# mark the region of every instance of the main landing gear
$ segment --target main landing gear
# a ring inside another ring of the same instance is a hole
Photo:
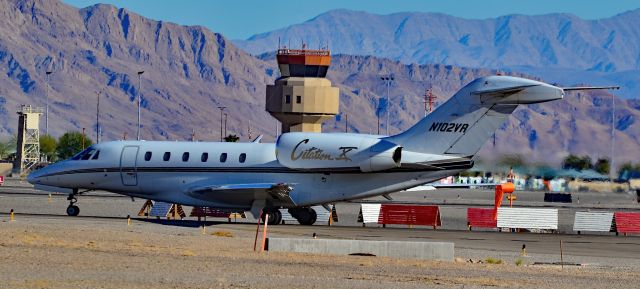
[[[280,224],[282,220],[282,215],[279,209],[277,208],[265,208],[262,213],[262,220],[263,224],[267,215],[268,217],[268,225],[273,225]]]
[[[302,225],[312,225],[316,222],[317,218],[317,212],[312,208],[294,208],[288,209],[289,214],[294,218]],[[282,213],[278,208],[270,207],[268,208],[264,208],[262,212],[262,221],[263,223],[268,215],[268,225],[274,225],[282,223]]]
[[[74,189],[73,193],[69,194],[68,198],[66,199],[70,201],[70,203],[68,207],[67,207],[66,211],[69,216],[76,216],[78,215],[80,211],[79,207],[74,204],[77,202],[76,194],[77,195],[79,194],[77,189]]]
[[[292,217],[296,218],[301,225],[312,225],[316,222],[317,218],[317,214],[315,210],[312,208],[292,208],[287,211],[290,213]]]

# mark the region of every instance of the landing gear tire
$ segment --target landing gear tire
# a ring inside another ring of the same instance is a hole
[[[67,214],[70,216],[77,216],[79,214],[80,210],[78,206],[73,205],[69,205],[66,210]]]
[[[269,216],[268,221],[268,225],[273,225],[280,224],[282,220],[282,215],[279,209],[268,209],[263,212],[262,220],[264,224],[264,222],[267,215]]]
[[[292,216],[297,219],[300,224],[303,225],[312,225],[316,222],[317,218],[317,214],[315,210],[311,208],[300,208],[298,209],[290,209],[289,211]]]
[[[67,199],[70,203],[66,210],[68,216],[76,216],[79,214],[80,210],[78,206],[74,205],[77,201],[76,195],[78,195],[78,190],[76,189],[74,189],[73,193],[69,194],[69,195]]]

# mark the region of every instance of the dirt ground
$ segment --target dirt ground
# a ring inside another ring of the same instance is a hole
[[[557,267],[526,264],[517,267],[511,260],[500,265],[459,262],[439,262],[359,256],[335,256],[253,251],[253,233],[245,227],[239,229],[231,224],[209,226],[204,233],[200,227],[172,226],[137,220],[130,226],[121,218],[81,219],[22,216],[11,223],[6,215],[0,217],[0,288],[480,288],[493,287],[516,288],[640,288],[640,273],[635,269],[627,267]]]

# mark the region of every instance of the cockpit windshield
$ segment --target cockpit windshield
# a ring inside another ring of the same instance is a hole
[[[96,149],[92,146],[82,151],[71,158],[73,160],[86,160],[90,159],[93,154],[96,153]]]

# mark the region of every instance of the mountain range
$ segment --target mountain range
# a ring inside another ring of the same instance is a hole
[[[195,132],[195,140],[219,140],[221,124],[219,107],[226,107],[228,132],[240,135],[242,141],[248,141],[251,127],[251,139],[263,133],[266,141],[273,141],[278,123],[264,110],[265,86],[280,77],[273,53],[262,53],[256,56],[246,52],[220,34],[199,26],[185,26],[148,19],[124,9],[101,4],[79,9],[52,0],[14,0],[0,2],[0,32],[0,137],[15,134],[17,129],[16,108],[21,104],[44,106],[47,93],[46,71],[51,71],[49,96],[50,102],[49,133],[57,137],[66,131],[86,129],[89,136],[94,139],[97,95],[100,91],[100,112],[104,140],[122,139],[126,132],[128,140],[136,134],[136,94],[142,94],[142,138],[152,140],[189,140]],[[595,157],[610,155],[610,129],[612,120],[616,127],[616,161],[635,160],[640,156],[640,101],[633,99],[621,99],[600,91],[589,93],[570,93],[564,100],[519,108],[484,147],[480,158],[493,159],[505,154],[516,153],[525,156],[529,162],[557,163],[568,153],[589,154]],[[496,74],[497,69],[469,68],[446,64],[418,64],[376,56],[340,54],[334,55],[328,77],[341,90],[340,115],[323,126],[324,131],[345,131],[376,134],[377,117],[391,111],[390,133],[396,133],[409,127],[424,115],[423,93],[431,86],[440,104],[467,83],[480,76]],[[389,105],[385,100],[386,88],[379,78],[381,73],[393,73],[396,79],[391,87]],[[611,119],[611,99],[616,99],[616,117]],[[508,74],[536,78],[519,72],[504,72]],[[138,71],[145,71],[138,80]]]
[[[595,20],[585,20],[570,14],[553,14],[534,16],[510,15],[487,19],[465,19],[443,14],[433,13],[409,12],[381,15],[349,10],[331,10],[305,22],[273,31],[255,35],[245,40],[233,41],[239,46],[250,53],[259,54],[275,50],[278,44],[299,47],[303,41],[309,47],[329,46],[333,52],[354,55],[371,55],[411,63],[425,64],[438,63],[464,67],[477,67],[524,72],[556,82],[571,84],[588,82],[596,84],[621,85],[622,89],[619,93],[626,97],[638,97],[640,77],[640,28],[640,8],[607,18]]]

